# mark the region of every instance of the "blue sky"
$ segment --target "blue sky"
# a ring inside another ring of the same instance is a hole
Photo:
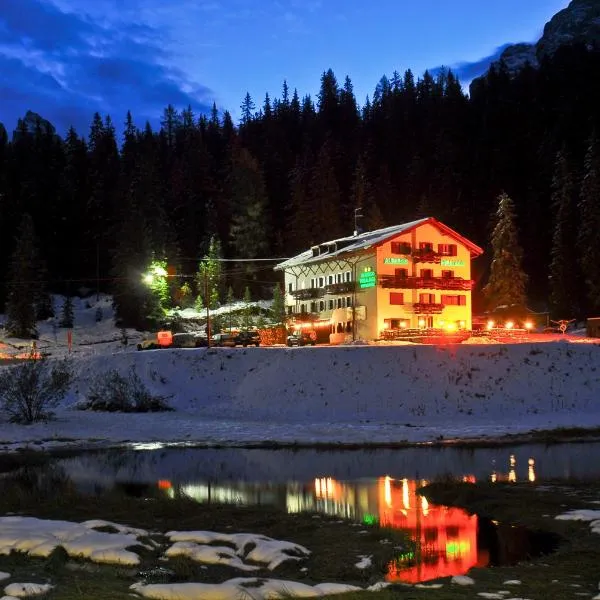
[[[190,104],[198,112],[208,110],[214,100],[221,109],[228,109],[237,121],[241,101],[248,90],[258,106],[266,93],[279,97],[283,79],[301,95],[318,92],[320,74],[331,66],[341,83],[348,73],[361,105],[382,75],[411,68],[418,76],[426,69],[444,65],[454,67],[463,80],[489,62],[503,44],[537,40],[550,17],[568,4],[568,0],[375,0],[264,0],[255,3],[248,0],[0,0],[0,119],[11,132],[18,118],[30,109],[51,120],[62,134],[70,124],[86,135],[94,110],[111,116],[119,127],[130,108],[137,124],[158,123],[163,108],[170,102],[180,109]]]

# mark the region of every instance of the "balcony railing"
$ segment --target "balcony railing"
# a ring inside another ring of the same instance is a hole
[[[427,303],[413,303],[413,310],[415,314],[438,314],[442,312],[444,308],[445,304]]]
[[[332,295],[339,294],[344,294],[351,293],[355,291],[355,281],[350,281],[348,282],[343,282],[331,284],[325,286],[325,292]]]
[[[424,249],[417,249],[413,251],[412,257],[415,263],[421,262],[428,263],[435,263],[439,264],[443,255],[439,253],[432,250]]]
[[[300,289],[294,290],[290,293],[295,299],[300,300],[307,300],[312,299],[319,298],[323,297],[325,292],[323,288],[308,288],[304,289]]]
[[[461,278],[449,278],[433,277],[429,278],[419,277],[401,277],[393,275],[379,275],[379,284],[382,288],[399,289],[428,289],[451,290],[458,290],[467,291],[472,289],[474,281]]]

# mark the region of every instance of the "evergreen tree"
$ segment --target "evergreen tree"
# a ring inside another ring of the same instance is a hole
[[[16,244],[10,260],[8,280],[8,295],[6,303],[6,311],[7,317],[6,328],[10,336],[22,338],[28,338],[37,336],[36,325],[36,306],[40,297],[47,295],[46,290],[47,281],[40,280],[41,265],[33,223],[31,216],[25,213],[17,233]]]
[[[74,313],[73,302],[72,298],[69,294],[65,299],[62,308],[61,312],[60,327],[69,328],[73,328],[74,322]]]
[[[580,281],[577,256],[577,190],[574,176],[570,163],[565,154],[562,150],[557,156],[552,187],[551,205],[554,218],[550,268],[550,302],[552,315],[557,318],[568,319],[579,315],[579,303]]]
[[[242,313],[242,328],[245,330],[249,329],[252,325],[252,304],[251,306],[252,298],[250,288],[246,285],[244,292],[243,298],[244,306]]]
[[[277,325],[284,325],[286,321],[285,302],[284,295],[278,283],[273,290],[273,299],[271,307],[271,318],[273,322]]]
[[[491,244],[493,253],[489,279],[483,290],[490,310],[494,311],[500,308],[507,308],[516,314],[524,312],[526,304],[525,288],[527,277],[521,266],[523,252],[518,240],[514,204],[507,194],[503,193],[498,198],[498,208],[496,214],[496,221],[491,240]]]
[[[204,306],[208,306],[212,310],[218,308],[221,296],[221,290],[223,285],[222,266],[221,257],[222,259],[221,242],[213,236],[210,240],[208,251],[200,263],[196,275],[196,283]],[[198,301],[196,303],[196,309],[200,311]]]
[[[600,314],[600,259],[600,208],[600,156],[597,137],[593,135],[589,142],[585,160],[583,180],[581,186],[579,201],[579,220],[580,226],[579,230],[578,243],[581,270],[584,275],[586,291],[587,309],[594,315]]]
[[[255,105],[248,91],[241,106],[241,125],[247,125],[254,118]]]
[[[230,332],[233,327],[237,324],[234,316],[233,305],[235,301],[234,293],[232,286],[229,286],[226,298],[226,303],[228,307],[227,320],[227,325]]]

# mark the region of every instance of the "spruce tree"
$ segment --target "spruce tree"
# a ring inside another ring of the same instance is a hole
[[[600,315],[600,181],[600,155],[597,138],[594,134],[589,141],[588,147],[585,159],[583,180],[581,186],[579,201],[579,226],[578,245],[581,270],[584,276],[586,298],[587,300],[586,307],[593,317]]]
[[[281,325],[285,324],[286,319],[285,306],[285,302],[284,295],[279,284],[276,284],[273,290],[273,299],[271,307],[271,318],[273,322],[277,325]]]
[[[496,213],[496,221],[491,240],[491,244],[493,253],[489,279],[483,290],[490,311],[509,309],[513,314],[521,314],[525,311],[526,299],[526,285],[527,277],[521,266],[523,252],[518,240],[518,234],[516,225],[514,204],[507,194],[503,193],[498,198],[498,207]]]
[[[555,318],[568,319],[579,316],[579,296],[581,288],[577,256],[577,190],[571,165],[564,152],[558,152],[552,184],[551,207],[554,219],[550,267],[550,300],[551,312]]]
[[[6,304],[7,321],[6,326],[9,335],[21,338],[30,338],[37,336],[36,325],[36,307],[37,301],[42,295],[46,295],[46,281],[40,281],[40,274],[42,273],[41,262],[38,251],[33,221],[29,214],[24,214],[17,235],[15,247],[10,259],[8,279],[8,294]]]
[[[219,260],[222,258],[221,243],[217,238],[213,237],[210,240],[208,251],[200,263],[196,275],[196,282],[200,297],[202,298],[202,305],[207,306],[212,310],[218,308],[221,296],[222,280],[222,262]],[[196,309],[198,310],[199,305],[197,300]]]

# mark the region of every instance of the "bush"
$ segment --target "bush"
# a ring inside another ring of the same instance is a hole
[[[22,364],[3,370],[0,374],[0,407],[8,415],[11,422],[24,423],[30,423],[51,418],[53,414],[50,409],[54,408],[64,397],[70,386],[73,376],[71,366],[67,359],[52,363],[43,358],[32,358]]]
[[[85,410],[115,412],[156,412],[173,410],[166,404],[167,397],[152,395],[132,367],[128,376],[121,375],[116,369],[112,369],[96,377],[91,384],[85,401],[78,406],[80,410]]]

